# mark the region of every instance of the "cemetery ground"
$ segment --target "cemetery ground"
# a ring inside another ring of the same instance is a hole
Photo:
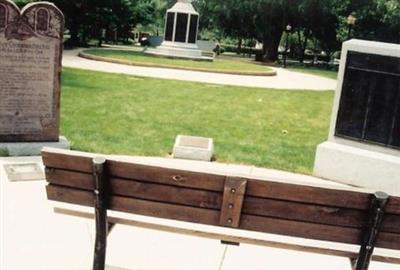
[[[288,67],[288,69],[292,71],[315,75],[336,80],[338,76],[338,71],[334,70],[327,69],[323,68],[319,68],[305,65],[301,64],[290,64]]]
[[[242,86],[247,87],[286,89],[296,90],[300,89],[304,89],[321,91],[332,90],[336,88],[336,80],[319,76],[298,72],[291,71],[277,66],[271,67],[277,74],[277,76],[265,76],[243,75],[224,74],[220,73],[177,69],[173,68],[166,68],[143,66],[128,65],[102,61],[95,61],[77,56],[85,49],[81,48],[65,50],[63,56],[63,66],[67,67],[111,73],[122,74],[145,77],[150,77],[164,79],[172,79],[184,81],[208,83],[222,85]],[[142,48],[127,46],[108,45],[108,49],[129,50],[142,50]],[[227,58],[233,58],[238,61],[250,61],[242,57],[233,56],[235,57],[228,56]]]
[[[62,133],[72,142],[73,149],[110,154],[118,154],[156,156],[167,156],[171,150],[176,134],[182,134],[209,137],[214,137],[216,158],[218,162],[245,164],[311,174],[316,146],[327,138],[331,106],[333,95],[332,91],[295,91],[238,87],[129,76],[64,68],[62,85],[61,124]]]
[[[266,64],[254,61],[254,57],[250,57],[246,55],[239,55],[235,53],[225,53],[215,58],[214,62],[210,62],[175,59],[172,62],[171,59],[149,55],[143,53],[143,47],[129,46],[115,46],[114,49],[101,49],[97,48],[84,50],[83,55],[102,57],[104,60],[112,62],[114,60],[120,61],[121,59],[125,64],[157,67],[174,68],[214,72],[245,74],[251,75],[252,74],[264,76],[269,76],[274,75],[273,69]],[[292,61],[288,65],[288,70],[302,73],[315,75],[336,80],[338,73],[336,70],[328,69],[324,67],[318,67],[307,64],[302,64]]]
[[[236,74],[257,75],[266,76],[275,75],[275,72],[270,68],[264,65],[248,61],[241,61],[231,57],[227,58],[222,56],[218,57],[213,61],[196,61],[184,59],[174,59],[146,54],[142,51],[124,50],[94,49],[89,49],[82,52],[82,55],[97,56],[101,57],[103,61],[123,60],[123,64],[150,66],[153,67],[174,68],[199,71],[215,72]]]

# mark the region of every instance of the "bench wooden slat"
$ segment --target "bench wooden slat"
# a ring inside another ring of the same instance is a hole
[[[138,180],[156,182],[166,184],[209,190],[218,191],[222,192],[224,186],[225,176],[219,175],[209,174],[156,167],[110,160],[107,160],[107,169],[110,175],[115,177]],[[76,163],[75,158],[76,156],[67,155],[59,153],[48,153],[44,151],[42,154],[43,161],[46,167],[62,169],[88,173],[92,173],[91,163],[92,157],[80,156]],[[174,176],[181,176],[179,180],[174,180]]]
[[[111,193],[117,195],[133,197],[150,200],[156,200],[179,204],[179,203],[197,207],[218,209],[221,207],[222,199],[222,193],[218,192],[177,187],[175,186],[163,185],[147,182],[143,182],[131,180],[127,180],[118,178],[110,178],[109,180]],[[94,189],[92,175],[56,169],[54,170],[46,170],[46,177],[49,183],[69,187],[93,191]]]
[[[64,154],[62,150],[51,149],[51,151],[44,149],[42,152],[42,156],[43,164],[47,167],[57,168],[67,170],[75,171],[79,172],[92,173],[93,169],[92,160],[95,155],[87,153],[79,153],[71,151],[69,154]]]
[[[297,221],[304,221],[322,224],[361,228],[364,224],[363,221],[367,220],[367,211],[357,210],[346,208],[341,208],[310,204],[246,196],[245,198],[242,212],[245,214],[274,217]],[[211,191],[200,190],[143,182],[114,178],[109,179],[110,185],[110,190],[112,194],[162,202],[219,210],[222,203],[222,193]],[[94,185],[92,176],[88,174],[68,171],[57,169],[48,169],[46,172],[46,177],[50,183],[60,185],[89,190],[94,190]],[[396,216],[388,214],[384,219],[381,230],[387,232],[400,233],[400,216]]]
[[[317,224],[266,217],[242,214],[239,229],[252,230],[261,232],[272,233],[313,239],[346,243],[353,244],[360,244],[361,229],[359,229]],[[123,211],[136,214],[165,218],[211,225],[219,225],[219,220],[220,212],[216,210],[198,208],[157,202],[149,201],[118,196],[111,196],[110,201],[110,209],[118,211]],[[48,199],[88,206],[93,206],[94,197],[92,192],[63,187],[50,184],[47,188]],[[378,247],[396,249],[400,249],[400,235],[383,232],[381,232],[378,238],[376,245]]]
[[[336,207],[368,210],[370,205],[371,194],[351,191],[339,190],[301,185],[251,179],[248,184],[246,195],[255,196],[273,199],[296,201],[303,203],[310,203]],[[107,160],[108,173],[112,176],[127,179],[137,180],[176,186],[222,192],[224,186],[225,176],[212,174],[165,168],[144,165],[111,160]],[[43,160],[46,167],[91,173],[91,158],[96,155],[82,155],[75,153],[77,155],[58,153],[43,151]],[[400,215],[400,197],[391,197],[386,208],[387,213]]]

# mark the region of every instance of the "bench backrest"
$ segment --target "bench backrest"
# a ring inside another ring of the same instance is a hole
[[[137,164],[107,157],[105,168],[108,199],[108,209],[142,215],[219,226],[312,239],[360,245],[362,241],[363,230],[370,225],[370,211],[373,194],[358,191],[326,188],[314,186],[285,183],[248,178],[241,178],[228,175],[220,175],[204,172],[197,172]],[[94,206],[95,202],[92,158],[97,155],[71,151],[46,149],[42,153],[44,165],[46,166],[47,192],[48,199],[87,206]],[[391,196],[387,202],[380,232],[375,244],[376,247],[400,250],[400,197]]]

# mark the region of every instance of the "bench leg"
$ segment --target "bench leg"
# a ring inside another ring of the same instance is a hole
[[[105,268],[106,247],[107,243],[107,209],[105,193],[104,169],[105,159],[98,157],[93,159],[93,176],[95,183],[95,213],[96,231],[94,253],[93,270],[104,270]]]
[[[355,270],[356,262],[357,264],[357,259],[355,258],[349,258],[349,260],[351,267],[352,270]]]
[[[112,223],[108,222],[107,225],[108,225],[107,228],[107,237],[111,232],[113,228],[114,228],[116,224],[114,223]]]
[[[384,214],[384,210],[387,203],[389,197],[386,193],[382,192],[376,192],[372,200],[370,209],[369,226],[364,230],[362,238],[362,243],[357,260],[355,266],[354,270],[367,270],[373,253],[374,247],[380,228]]]

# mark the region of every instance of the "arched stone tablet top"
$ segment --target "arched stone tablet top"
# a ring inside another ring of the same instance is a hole
[[[5,28],[9,23],[13,22],[18,18],[20,13],[19,9],[14,2],[7,0],[0,0],[0,32],[3,32]]]
[[[13,29],[18,24],[18,28],[22,27],[26,30],[25,32],[34,32],[34,33],[42,36],[46,36],[62,40],[65,20],[63,14],[54,4],[47,2],[35,2],[27,5],[20,11],[18,7],[11,0],[0,0],[0,32],[2,32],[6,29],[8,25],[14,24]],[[7,31],[12,33],[12,30]]]
[[[37,34],[54,38],[62,39],[63,35],[65,18],[63,14],[54,4],[47,2],[36,2],[29,4],[22,9],[21,14],[26,20],[30,26]]]
[[[2,4],[0,4],[0,28],[4,28],[6,26],[7,22],[7,12],[8,14],[6,6]]]

